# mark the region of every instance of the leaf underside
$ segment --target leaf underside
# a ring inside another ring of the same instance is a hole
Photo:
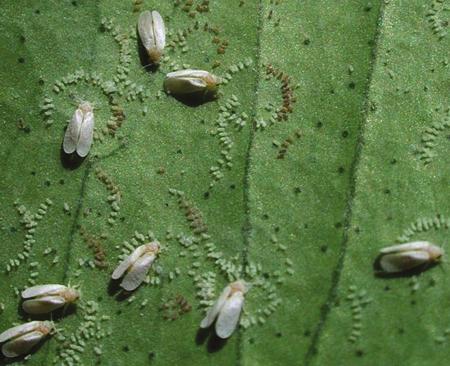
[[[449,355],[449,281],[445,262],[424,272],[392,278],[374,276],[373,264],[380,247],[423,239],[447,249],[450,220],[449,187],[450,82],[448,61],[450,4],[448,0],[372,1],[345,0],[285,1],[128,1],[18,1],[3,3],[0,27],[2,49],[0,107],[1,138],[0,291],[0,331],[32,319],[22,312],[17,292],[34,284],[57,283],[80,286],[81,301],[53,316],[59,332],[46,340],[25,364],[142,365],[440,365]],[[219,341],[212,332],[198,330],[205,312],[228,283],[241,277],[250,283],[239,330],[226,341]],[[156,239],[162,247],[146,282],[131,294],[121,293],[116,283],[110,282],[110,274],[133,248]],[[205,69],[225,80],[216,99],[198,94],[193,101],[179,100],[162,92],[165,73],[184,68]],[[60,152],[66,125],[81,99],[94,104],[95,139],[88,157],[81,162]],[[166,51],[159,68],[151,68],[135,35],[139,12],[154,9],[162,14],[167,30]]]

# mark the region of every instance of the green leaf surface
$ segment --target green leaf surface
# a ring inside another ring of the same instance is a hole
[[[153,1],[21,0],[3,3],[0,21],[0,46],[2,51],[0,104],[1,141],[0,288],[0,325],[2,330],[32,319],[20,310],[20,290],[33,284],[56,283],[79,285],[82,297],[77,305],[53,316],[58,331],[27,359],[11,360],[16,364],[39,365],[374,365],[445,365],[449,354],[450,315],[446,263],[414,276],[379,278],[374,275],[373,264],[380,247],[424,238],[447,249],[450,222],[448,137],[450,128],[449,0],[374,1],[344,0],[293,1],[289,0]],[[252,285],[246,297],[240,328],[226,341],[219,341],[212,332],[198,330],[206,310],[228,282],[241,277]],[[209,70],[224,79],[217,99],[192,106],[162,92],[165,73],[187,67]],[[155,238],[163,248],[146,282],[130,296],[121,296],[109,279],[124,253]],[[87,100],[95,106],[96,137],[89,156],[77,166],[68,164],[61,151],[64,131],[80,100]],[[165,56],[158,70],[149,70],[135,37],[138,12],[156,8],[164,18],[169,33]]]

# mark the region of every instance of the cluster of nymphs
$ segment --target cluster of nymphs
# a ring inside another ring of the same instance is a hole
[[[164,83],[164,88],[166,93],[183,97],[190,96],[203,98],[215,94],[220,83],[220,79],[207,71],[192,69],[186,69],[173,72],[167,73]],[[93,141],[94,127],[94,117],[92,105],[86,101],[82,101],[79,105],[70,121],[65,133],[63,144],[63,149],[66,154],[76,154],[83,159],[88,154]],[[138,31],[141,42],[147,53],[150,64],[156,66],[158,65],[163,54],[166,42],[166,31],[163,19],[158,11],[145,11],[140,14],[138,21]]]

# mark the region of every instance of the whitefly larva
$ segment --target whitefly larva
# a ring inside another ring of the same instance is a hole
[[[215,92],[220,82],[220,79],[207,71],[201,70],[187,69],[173,72],[167,74],[164,83],[165,90],[170,94],[179,95],[183,95],[197,93],[202,93],[206,94]]]
[[[155,241],[148,244],[145,244],[138,247],[126,258],[118,266],[113,273],[111,277],[113,280],[117,280],[123,276],[120,286],[127,291],[133,291],[143,282],[151,266],[155,260],[160,249],[159,242]]]
[[[9,329],[0,334],[0,343],[4,343],[2,347],[2,352],[5,357],[11,358],[30,353],[31,349],[47,336],[54,328],[53,322],[48,321],[32,321]]]
[[[208,311],[205,317],[201,322],[200,327],[202,328],[206,328],[212,325],[216,319],[215,328],[217,336],[224,339],[230,337],[234,331],[238,323],[239,319],[244,303],[244,296],[248,289],[248,285],[242,280],[238,280],[226,286],[219,297],[214,304]]]
[[[47,284],[45,285],[39,285],[28,288],[23,291],[21,295],[24,300],[22,307],[24,311],[30,314],[42,314],[51,312],[59,308],[72,303],[76,301],[80,296],[79,292],[75,289],[63,285],[55,284]]]
[[[150,62],[154,64],[158,64],[164,50],[165,44],[165,27],[164,22],[160,14],[156,11],[145,11],[140,14],[138,21],[138,32],[143,45],[147,52]]]
[[[63,149],[66,154],[71,154],[75,152],[81,157],[85,157],[89,152],[93,140],[94,118],[93,108],[89,102],[82,102],[76,110],[66,130],[63,143]]]
[[[380,268],[387,273],[396,273],[408,271],[418,267],[428,265],[436,262],[440,260],[444,253],[443,249],[426,241],[416,241],[387,247],[380,250],[379,261]]]

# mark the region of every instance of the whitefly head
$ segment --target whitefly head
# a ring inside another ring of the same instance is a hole
[[[236,292],[241,292],[244,294],[249,290],[250,286],[250,285],[243,280],[237,280],[237,281],[230,283],[231,293],[230,295]]]
[[[80,292],[74,288],[69,287],[64,291],[63,296],[68,304],[74,302],[80,298]]]
[[[155,254],[159,253],[160,249],[160,245],[159,242],[155,241],[148,244],[146,244],[146,252],[150,252]]]
[[[439,261],[444,254],[444,250],[440,247],[432,244],[430,244],[428,248],[428,252],[432,261]]]
[[[93,111],[93,107],[90,102],[85,101],[81,101],[78,107],[84,114]]]

